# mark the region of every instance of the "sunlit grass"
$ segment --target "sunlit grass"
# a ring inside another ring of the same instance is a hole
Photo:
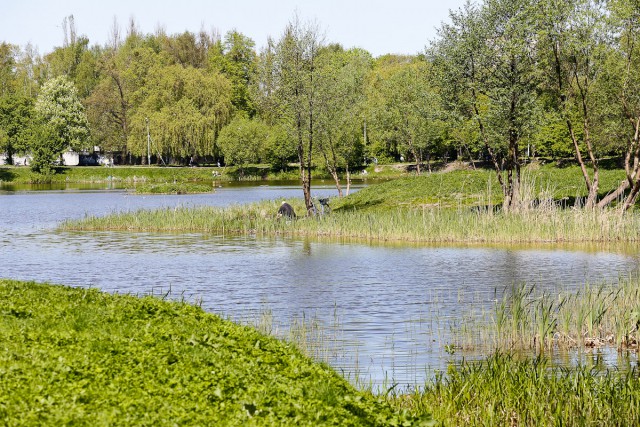
[[[144,183],[138,184],[128,189],[138,194],[183,194],[204,193],[213,192],[214,188],[212,184],[192,183]]]
[[[325,364],[316,363],[304,356],[293,346],[260,333],[254,329],[238,325],[183,302],[170,302],[149,296],[111,295],[97,290],[0,280],[0,421],[7,426],[110,425],[137,426],[209,426],[321,425],[370,426],[403,425],[413,420],[400,410],[394,411],[378,397],[357,390]]]

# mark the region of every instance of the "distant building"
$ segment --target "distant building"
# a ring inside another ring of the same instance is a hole
[[[81,153],[69,149],[62,154],[62,165],[67,166],[89,166],[108,165],[113,164],[113,161],[109,158],[102,156],[98,153]],[[13,164],[17,166],[27,166],[31,164],[32,156],[30,155],[13,155]],[[7,159],[7,153],[0,153],[0,165],[4,165],[8,164]]]

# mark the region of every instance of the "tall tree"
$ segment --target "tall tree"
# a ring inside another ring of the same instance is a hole
[[[273,65],[274,93],[283,124],[288,128],[296,142],[300,176],[305,203],[307,211],[311,213],[313,206],[311,195],[312,161],[314,143],[317,137],[318,129],[316,124],[317,102],[320,90],[318,75],[319,71],[317,61],[323,42],[316,24],[307,23],[303,24],[297,16],[287,26],[275,49]]]
[[[521,165],[520,142],[532,132],[536,122],[537,101],[535,48],[536,44],[533,28],[531,0],[487,0],[479,10],[469,2],[459,11],[451,13],[452,23],[443,25],[439,33],[440,39],[435,45],[434,61],[438,64],[445,102],[461,114],[476,121],[482,142],[493,164],[504,195],[503,209],[507,210],[519,208],[520,169]]]
[[[594,109],[598,101],[594,94],[603,69],[609,46],[609,35],[606,27],[604,2],[596,0],[543,0],[538,2],[540,34],[538,48],[540,54],[539,63],[546,79],[546,87],[555,98],[558,109],[567,127],[576,158],[580,166],[588,193],[584,207],[591,208],[596,207],[600,181],[597,147],[597,142],[594,138]]]
[[[28,149],[28,143],[30,124],[33,119],[33,99],[20,96],[7,96],[5,97],[0,97],[0,153],[5,153],[7,163],[13,164],[13,154],[20,152],[26,152]]]
[[[65,76],[60,76],[47,81],[42,87],[35,104],[35,111],[40,129],[46,129],[42,132],[37,132],[31,146],[34,158],[33,168],[40,171],[46,170],[51,164],[55,157],[59,158],[65,149],[70,148],[78,150],[86,148],[89,134],[88,124],[84,108],[78,96],[77,90],[71,81]],[[44,135],[47,139],[41,139]]]
[[[360,49],[353,49],[346,52],[340,45],[332,45],[322,50],[319,60],[319,82],[321,89],[317,102],[318,110],[317,118],[318,130],[317,147],[324,161],[325,166],[333,178],[340,198],[343,194],[338,169],[344,169],[347,180],[347,195],[350,187],[350,168],[359,163],[362,157],[363,147],[362,129],[364,116],[365,86],[366,77],[371,68],[372,60],[369,53]]]
[[[88,118],[91,124],[93,136],[96,141],[105,151],[114,152],[128,153],[128,143],[131,131],[130,121],[135,108],[143,102],[144,96],[134,96],[141,92],[147,84],[147,78],[150,69],[163,65],[158,56],[152,49],[144,46],[142,37],[136,32],[134,25],[124,43],[115,48],[107,49],[100,58],[99,65],[100,80],[86,101]]]
[[[599,110],[601,116],[612,119],[608,123],[607,129],[611,130],[611,138],[620,142],[620,150],[624,155],[625,178],[616,189],[602,199],[598,205],[602,207],[619,198],[628,190],[622,206],[625,211],[635,204],[640,193],[640,77],[637,72],[640,67],[640,0],[613,0],[608,3],[610,21],[615,38],[615,48],[611,50],[606,64],[603,68],[603,76],[599,94],[603,95]]]
[[[257,58],[254,41],[236,30],[232,30],[226,34],[224,42],[224,54],[225,62],[222,70],[225,76],[231,81],[232,87],[232,102],[236,110],[246,112],[251,118],[255,113],[255,107],[251,98],[249,88],[252,81],[255,77],[257,64]]]
[[[263,157],[265,146],[269,131],[268,126],[258,119],[250,119],[244,114],[238,114],[229,124],[222,129],[218,142],[225,159],[226,164],[239,165],[242,171],[246,166],[252,163],[258,163]]]
[[[421,168],[425,155],[429,156],[429,151],[434,148],[441,138],[441,123],[442,117],[439,96],[430,82],[429,65],[420,58],[407,57],[402,61],[387,62],[378,66],[374,75],[373,92],[373,107],[372,112],[375,119],[372,123],[372,129],[384,138],[397,140],[398,149],[411,156],[416,163],[417,174],[421,174]]]
[[[0,45],[0,97],[5,97],[15,93],[16,79],[16,58],[19,50],[17,46],[2,42]]]

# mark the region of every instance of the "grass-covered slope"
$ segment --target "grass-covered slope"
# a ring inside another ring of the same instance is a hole
[[[398,425],[409,421],[372,396],[357,391],[327,366],[310,361],[291,346],[253,330],[219,318],[189,304],[163,301],[157,298],[111,295],[95,290],[0,280],[0,419],[3,425],[124,425],[128,426],[203,425]]]
[[[351,195],[336,205],[337,209],[355,209],[360,210],[373,208],[377,210],[391,208],[427,208],[436,206],[444,208],[453,208],[474,206],[501,205],[503,198],[501,188],[494,171],[485,169],[475,170],[454,170],[397,179],[370,186]],[[523,197],[528,200],[534,200],[544,196],[557,201],[564,200],[570,205],[577,197],[586,197],[587,191],[580,169],[575,166],[561,168],[550,165],[531,165],[523,169],[522,176]],[[614,190],[625,176],[622,169],[602,169],[600,179],[601,197]]]

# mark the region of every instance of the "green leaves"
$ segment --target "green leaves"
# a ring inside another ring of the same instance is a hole
[[[43,85],[36,101],[34,109],[36,114],[36,120],[32,129],[30,148],[32,153],[33,159],[31,166],[34,171],[48,174],[51,170],[53,164],[62,154],[64,150],[70,148],[78,150],[86,148],[88,142],[89,132],[88,123],[83,104],[80,102],[76,88],[66,76],[61,76],[49,80]]]
[[[388,420],[411,421],[409,417],[395,413],[386,405],[358,392],[328,367],[311,362],[292,347],[249,328],[236,325],[187,304],[166,302],[155,298],[104,294],[94,289],[79,289],[2,280],[0,284],[0,417],[8,426],[31,425],[168,425],[388,425]]]
[[[264,158],[265,144],[269,133],[269,129],[263,122],[258,119],[250,119],[239,114],[221,131],[218,142],[227,164],[237,165],[241,167],[246,166],[251,163],[258,163]]]

